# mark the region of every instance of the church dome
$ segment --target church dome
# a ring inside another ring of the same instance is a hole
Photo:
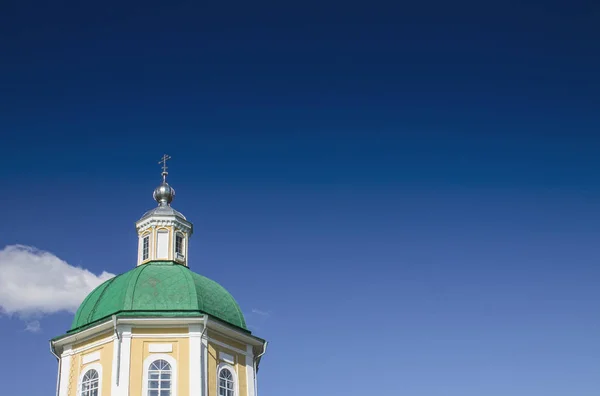
[[[114,315],[122,316],[153,317],[195,316],[206,314],[242,329],[247,330],[242,312],[232,295],[216,282],[195,273],[185,266],[168,261],[153,261],[130,270],[103,283],[89,294],[78,309],[69,332],[75,332],[86,326]]]

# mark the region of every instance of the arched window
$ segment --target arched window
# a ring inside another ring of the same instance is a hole
[[[81,396],[99,396],[99,376],[97,371],[93,369],[89,369],[84,375],[82,379],[81,386]]]
[[[219,396],[234,396],[234,378],[232,372],[227,368],[222,368],[219,373]]]
[[[147,396],[171,396],[172,384],[172,369],[170,364],[166,360],[160,359],[151,363],[148,370],[148,391]]]

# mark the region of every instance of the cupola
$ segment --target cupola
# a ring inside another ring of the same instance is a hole
[[[137,266],[153,261],[169,261],[188,266],[188,242],[193,230],[192,224],[186,219],[184,215],[172,208],[171,204],[175,196],[175,191],[167,182],[167,162],[171,157],[165,154],[159,163],[162,164],[162,183],[154,190],[153,197],[159,205],[144,214],[136,223],[136,228],[139,240]]]

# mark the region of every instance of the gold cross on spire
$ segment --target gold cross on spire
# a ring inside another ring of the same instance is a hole
[[[157,163],[162,164],[162,171],[163,181],[166,181],[166,175],[168,174],[167,169],[168,169],[167,165],[167,161],[172,158],[169,155],[165,154],[164,154],[161,160]]]

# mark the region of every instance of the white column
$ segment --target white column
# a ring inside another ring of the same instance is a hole
[[[256,380],[254,370],[254,362],[253,349],[251,345],[247,345],[246,366],[247,388],[247,396],[255,396],[255,384]]]
[[[190,369],[189,378],[190,378],[189,391],[190,392],[189,396],[202,396],[202,344],[201,338],[202,332],[202,325],[198,324],[189,324],[189,353],[190,361],[189,365]]]
[[[121,348],[120,350],[121,344],[121,337],[119,334],[119,338],[115,337],[113,341],[113,356],[111,376],[111,395],[118,395],[118,386],[120,382],[119,376],[120,374],[119,367],[121,360]]]
[[[202,396],[208,396],[208,344],[207,335],[205,334],[201,340],[202,372],[202,379],[203,391]]]
[[[71,367],[72,359],[72,346],[68,344],[64,349],[60,359],[60,375],[59,396],[68,396],[69,376]]]
[[[113,392],[111,392],[111,396],[129,396],[130,365],[131,359],[131,326],[120,326],[116,330],[120,332],[120,354],[115,354],[118,360],[115,362],[113,359],[113,364],[115,371],[118,370],[118,383],[116,383],[117,378],[114,378],[113,385]],[[115,340],[115,346],[119,341]]]

